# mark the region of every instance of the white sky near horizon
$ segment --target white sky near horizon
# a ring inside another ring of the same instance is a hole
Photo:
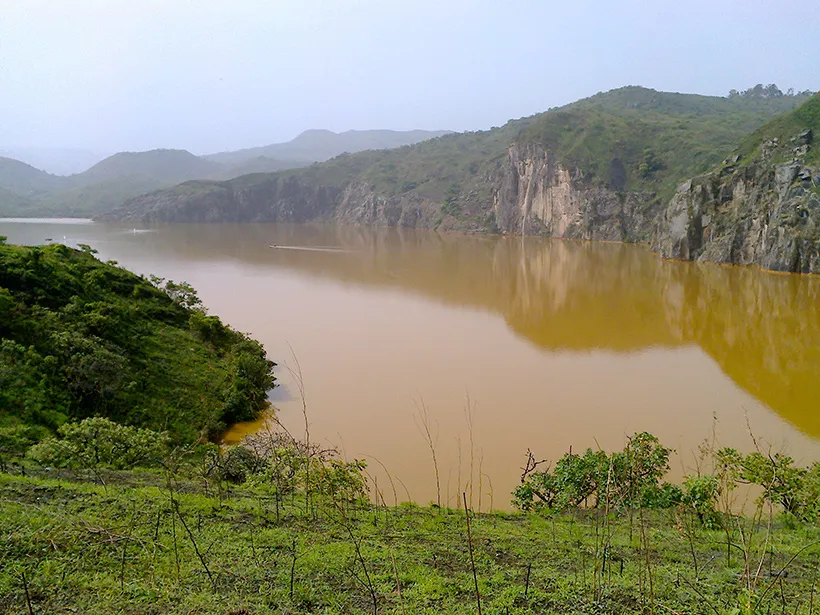
[[[641,85],[661,90],[721,95],[759,83],[776,83],[782,88],[820,90],[820,0],[696,0],[688,2],[585,0],[558,2],[543,0],[324,0],[0,0],[0,146],[80,148],[106,151],[183,148],[199,154],[287,141],[309,127],[338,131],[367,128],[478,130],[623,85]]]

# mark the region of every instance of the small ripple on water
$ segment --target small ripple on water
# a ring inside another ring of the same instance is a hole
[[[323,252],[352,253],[356,251],[347,249],[334,247],[308,246],[295,246],[273,245],[269,245],[270,248],[288,250]]]

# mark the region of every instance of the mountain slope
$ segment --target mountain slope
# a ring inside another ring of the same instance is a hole
[[[67,185],[66,178],[49,174],[21,161],[9,158],[0,157],[0,188],[24,197],[36,196]]]
[[[228,182],[187,184],[132,200],[107,217],[147,220],[204,221],[297,221],[331,219],[349,223],[422,227],[469,231],[490,231],[629,241],[649,240],[664,200],[672,195],[681,178],[705,171],[728,154],[747,134],[776,115],[792,108],[801,98],[756,99],[711,97],[660,92],[628,86],[487,131],[447,135],[399,149],[345,154],[309,168],[237,178]]]
[[[0,146],[0,156],[4,156],[21,161],[52,174],[60,176],[67,176],[82,172],[106,157],[107,154],[76,148]]]
[[[163,183],[184,181],[188,179],[208,177],[220,170],[218,165],[198,157],[185,150],[158,149],[142,152],[121,152],[102,160],[84,172],[72,177],[74,185],[86,185],[98,182],[120,179],[124,177],[141,176]]]
[[[49,175],[17,160],[0,158],[0,216],[87,216],[115,208],[130,198],[192,179],[226,180],[250,173],[274,172],[306,166],[315,161],[328,158],[344,151],[359,151],[363,149],[395,147],[439,135],[444,132],[410,131],[405,132],[374,130],[336,134],[329,131],[314,130],[305,132],[292,142],[204,157],[198,157],[184,150],[154,150],[142,152],[122,152],[104,159],[83,172],[67,177]]]

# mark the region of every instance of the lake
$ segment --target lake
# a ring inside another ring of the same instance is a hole
[[[621,448],[626,436],[645,429],[676,450],[671,475],[678,478],[697,466],[698,446],[707,440],[749,451],[756,445],[787,452],[802,464],[820,458],[820,279],[711,264],[664,262],[641,246],[515,237],[444,235],[428,231],[311,225],[169,225],[135,229],[113,224],[42,220],[0,222],[0,233],[14,243],[39,244],[49,239],[72,246],[85,242],[129,270],[192,283],[211,312],[262,342],[276,363],[280,386],[270,394],[281,421],[296,434],[303,433],[301,398],[292,374],[294,352],[303,376],[312,440],[339,448],[347,458],[364,458],[386,501],[412,499],[422,504],[436,500],[436,486],[429,446],[420,426],[423,407],[436,445],[443,500],[454,506],[461,491],[470,492],[473,508],[507,508],[529,448],[540,459],[556,459],[570,448]],[[259,425],[237,425],[225,438],[233,442]]]

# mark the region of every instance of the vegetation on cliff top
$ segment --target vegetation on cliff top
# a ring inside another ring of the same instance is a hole
[[[127,424],[168,432],[174,441],[189,442],[214,434],[231,422],[253,418],[266,404],[266,391],[273,386],[272,363],[266,359],[263,348],[254,340],[224,325],[217,317],[207,315],[189,285],[155,280],[162,288],[115,265],[98,261],[87,247],[82,252],[58,244],[31,248],[0,243],[0,426],[6,439],[28,442],[54,431],[67,420],[100,415]]]
[[[744,162],[760,157],[765,143],[776,139],[781,153],[776,157],[782,160],[790,160],[794,155],[794,150],[802,145],[809,145],[806,152],[801,159],[803,163],[810,165],[820,165],[820,150],[814,140],[820,138],[820,92],[812,96],[805,102],[793,110],[772,120],[748,136],[737,148],[737,153],[741,155]],[[806,135],[805,143],[796,137],[806,131],[811,131],[811,136]]]

